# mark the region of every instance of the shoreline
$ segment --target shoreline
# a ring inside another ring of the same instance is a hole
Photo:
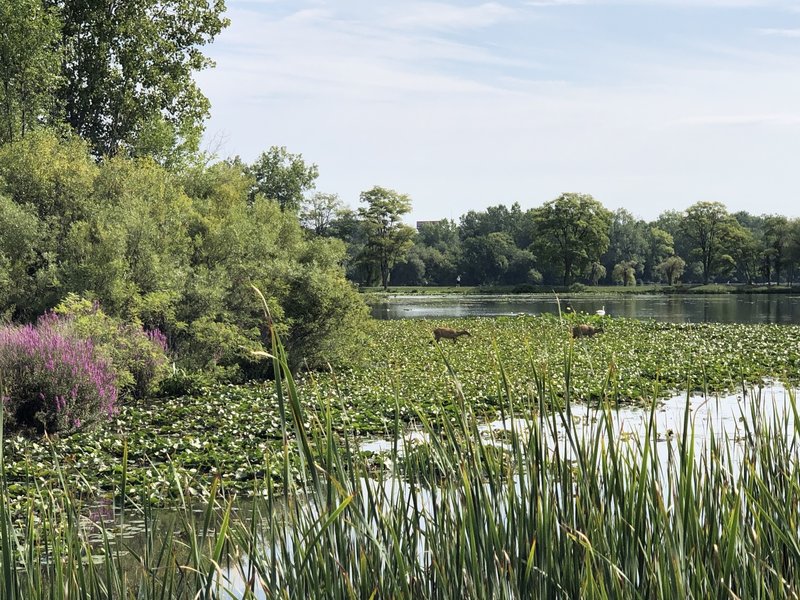
[[[507,286],[391,286],[385,291],[379,287],[360,287],[359,292],[365,296],[385,298],[407,296],[446,296],[451,295],[474,296],[549,296],[557,295],[575,297],[585,296],[632,295],[677,295],[712,294],[716,295],[735,294],[757,294],[761,295],[784,294],[800,294],[800,285],[769,285],[723,284],[691,284],[671,286],[655,284],[635,286],[588,286],[579,284],[566,287],[522,285]]]

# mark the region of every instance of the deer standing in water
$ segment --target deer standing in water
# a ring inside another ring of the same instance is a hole
[[[604,332],[602,326],[596,327],[592,325],[584,324],[573,326],[572,331],[572,338],[586,337],[590,337],[598,333]]]
[[[471,336],[470,332],[466,330],[456,330],[451,328],[445,327],[440,327],[433,330],[435,341],[438,342],[442,338],[451,339],[455,343],[458,337],[464,335]]]

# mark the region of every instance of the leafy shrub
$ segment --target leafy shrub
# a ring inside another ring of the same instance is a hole
[[[111,364],[116,375],[116,383],[121,394],[130,394],[138,398],[146,396],[157,388],[160,380],[168,373],[168,360],[166,354],[166,340],[159,330],[145,331],[138,320],[123,321],[105,314],[98,304],[74,294],[69,294],[55,309],[58,326],[67,336],[89,339],[93,342],[97,353]]]
[[[110,417],[114,414],[118,391],[115,384],[115,375],[110,363],[99,355],[92,341],[64,333],[57,316],[48,313],[34,326],[6,326],[0,330],[0,369],[3,373],[7,397],[3,398],[10,428],[51,432],[68,431],[90,424],[102,416]]]
[[[189,371],[182,369],[173,367],[171,373],[161,380],[159,387],[159,394],[168,397],[193,396],[199,395],[204,389],[209,387],[214,384],[219,377],[215,377],[216,373],[210,373],[198,371]]]

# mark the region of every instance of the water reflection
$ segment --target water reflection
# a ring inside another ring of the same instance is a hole
[[[655,411],[653,425],[658,439],[665,442],[681,439],[688,410],[688,422],[699,457],[712,439],[727,448],[728,441],[740,441],[747,430],[755,429],[754,416],[783,424],[787,430],[780,432],[788,436],[794,429],[794,421],[787,389],[780,385],[769,385],[762,388],[751,388],[748,392],[723,396],[677,395],[659,403]],[[617,439],[634,441],[646,433],[651,409],[635,406],[621,406],[610,411],[611,429]],[[570,433],[574,436],[607,436],[607,429],[596,424],[602,416],[600,407],[574,403],[570,408],[569,423]],[[477,428],[484,437],[501,440],[497,445],[504,446],[503,436],[495,437],[500,432],[507,432],[512,429],[524,435],[532,423],[523,419],[505,419],[482,424]],[[570,455],[564,422],[558,421],[554,432],[542,426],[542,433],[548,446],[554,450],[557,444],[565,457]],[[424,432],[411,430],[404,435],[398,446],[398,455],[403,455],[407,450],[429,442]],[[390,453],[395,442],[383,439],[373,439],[360,444],[361,451]],[[664,461],[667,457],[667,445],[658,448]]]
[[[613,316],[681,323],[698,322],[800,324],[800,296],[783,294],[655,295],[631,295],[576,297],[565,296],[560,298],[562,310],[568,301],[575,311],[593,313],[604,305],[607,313]],[[458,295],[436,296],[396,296],[372,306],[372,316],[378,319],[437,318],[452,318],[482,316],[504,316],[520,314],[558,313],[558,305],[555,297],[532,296]]]

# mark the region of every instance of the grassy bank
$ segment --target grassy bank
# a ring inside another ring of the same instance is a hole
[[[449,399],[458,409],[451,418],[436,421],[429,410],[417,408],[414,418],[432,442],[405,456],[396,444],[377,470],[374,458],[355,452],[357,440],[341,426],[332,409],[335,402],[305,403],[276,345],[273,352],[283,376],[274,391],[278,409],[276,469],[285,475],[288,495],[269,494],[251,505],[250,514],[237,516],[212,483],[210,509],[194,517],[182,493],[188,482],[174,470],[170,477],[181,507],[171,521],[159,524],[145,512],[145,543],[128,570],[117,548],[87,539],[104,526],[85,527],[69,477],[57,463],[50,481],[35,492],[46,510],[40,522],[29,512],[18,522],[0,507],[2,598],[224,598],[228,597],[379,598],[613,598],[798,597],[796,574],[800,568],[800,462],[797,442],[800,424],[793,395],[786,410],[765,417],[759,396],[742,415],[740,435],[698,446],[688,410],[682,432],[667,438],[655,426],[656,402],[649,404],[649,426],[640,438],[618,437],[609,415],[614,383],[606,382],[583,436],[573,432],[571,381],[580,347],[566,345],[559,368],[551,371],[531,364],[526,375],[532,394],[517,396],[502,354],[490,351],[483,358],[496,383],[493,405],[505,416],[526,418],[526,423],[507,430],[500,446],[478,433],[479,415],[444,347],[434,350],[449,383]],[[141,499],[129,488],[130,462],[139,442],[124,447],[116,480],[120,501]],[[2,507],[7,507],[10,482],[2,472]],[[566,432],[556,447],[550,442],[559,428]],[[658,383],[652,383],[649,399],[662,395]],[[394,426],[399,429],[399,410],[394,412]]]

